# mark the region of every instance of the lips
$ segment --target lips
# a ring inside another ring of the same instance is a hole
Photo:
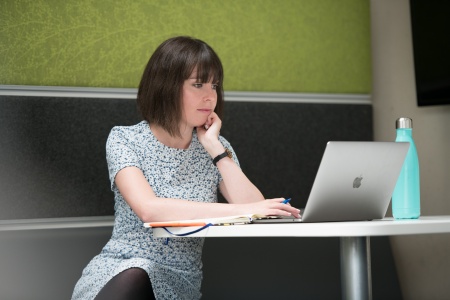
[[[206,113],[210,114],[212,111],[211,109],[198,109],[199,112]]]

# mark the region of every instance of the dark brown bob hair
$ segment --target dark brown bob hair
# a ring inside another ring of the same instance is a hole
[[[180,36],[166,40],[158,47],[150,58],[148,63],[145,69],[138,89],[137,102],[138,108],[144,120],[158,125],[165,129],[171,136],[181,136],[179,127],[179,123],[182,117],[182,88],[185,80],[189,78],[195,68],[197,69],[197,81],[204,83],[211,81],[218,84],[217,91],[217,104],[215,110],[220,119],[222,118],[224,101],[223,92],[223,77],[224,77],[222,64],[218,56],[210,46],[201,40],[185,36]]]

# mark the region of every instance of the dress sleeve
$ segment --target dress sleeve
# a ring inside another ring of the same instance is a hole
[[[111,189],[113,190],[115,186],[115,177],[120,170],[126,167],[133,166],[137,167],[142,170],[141,164],[138,156],[134,148],[134,144],[131,139],[125,128],[121,127],[114,127],[111,131],[108,137],[106,144],[106,156],[109,173],[109,176],[111,184]]]

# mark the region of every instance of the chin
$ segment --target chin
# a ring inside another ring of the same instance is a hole
[[[194,127],[199,127],[204,126],[204,125],[207,121],[207,119],[203,120],[193,123],[197,125],[194,125]]]

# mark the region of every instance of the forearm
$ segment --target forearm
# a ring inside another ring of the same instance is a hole
[[[192,201],[184,199],[161,198],[156,195],[144,176],[141,170],[135,167],[127,167],[118,172],[115,179],[115,182],[124,199],[141,220],[146,222],[205,218],[210,217],[219,217],[247,213],[251,213],[250,207],[217,203],[207,203]]]
[[[280,203],[285,199],[281,198],[268,200],[263,200],[262,196],[257,189],[245,184],[245,175],[238,175],[232,176],[234,172],[229,172],[228,167],[232,171],[234,167],[239,168],[231,161],[232,165],[222,164],[219,168],[224,168],[223,173],[227,178],[221,183],[221,189],[225,192],[227,200],[234,197],[240,201],[233,201],[229,204],[221,203],[208,203],[200,202],[184,199],[162,198],[156,196],[153,190],[140,170],[135,167],[128,167],[118,172],[115,181],[118,188],[127,203],[140,219],[145,222],[168,221],[177,220],[210,218],[246,214],[279,215],[291,215],[298,216],[298,210],[288,205]],[[232,180],[241,181],[238,185],[241,190],[234,188],[230,189],[230,195],[223,182],[229,179],[226,184],[233,184]],[[238,196],[240,192],[244,194],[243,198]]]
[[[250,203],[240,204],[212,203],[207,203],[178,199],[158,198],[154,198],[143,202],[141,209],[135,210],[139,218],[145,222],[170,221],[178,220],[201,219],[250,214],[292,216],[299,218],[299,210],[289,205],[281,203],[285,198],[280,198],[258,201]]]
[[[230,157],[225,157],[216,162],[216,167],[218,168],[223,180],[220,184],[220,190],[221,192],[229,203],[251,203],[265,199],[261,193],[246,176],[235,162]],[[206,150],[211,156],[212,159],[225,152],[225,148],[213,133],[208,139],[206,136],[206,132],[203,128],[199,128],[197,131],[202,144]]]
[[[226,200],[230,203],[249,203],[264,200],[264,197],[257,187],[253,184],[236,164],[232,159],[228,158],[224,158],[217,162],[217,166],[221,174],[223,180],[220,185],[220,189]]]
[[[162,198],[154,198],[144,202],[143,201],[140,208],[135,210],[136,213],[141,220],[145,222],[170,221],[175,220],[180,220],[199,219],[220,217],[245,214],[252,214],[251,207],[240,205],[221,203],[205,203],[182,199]]]

